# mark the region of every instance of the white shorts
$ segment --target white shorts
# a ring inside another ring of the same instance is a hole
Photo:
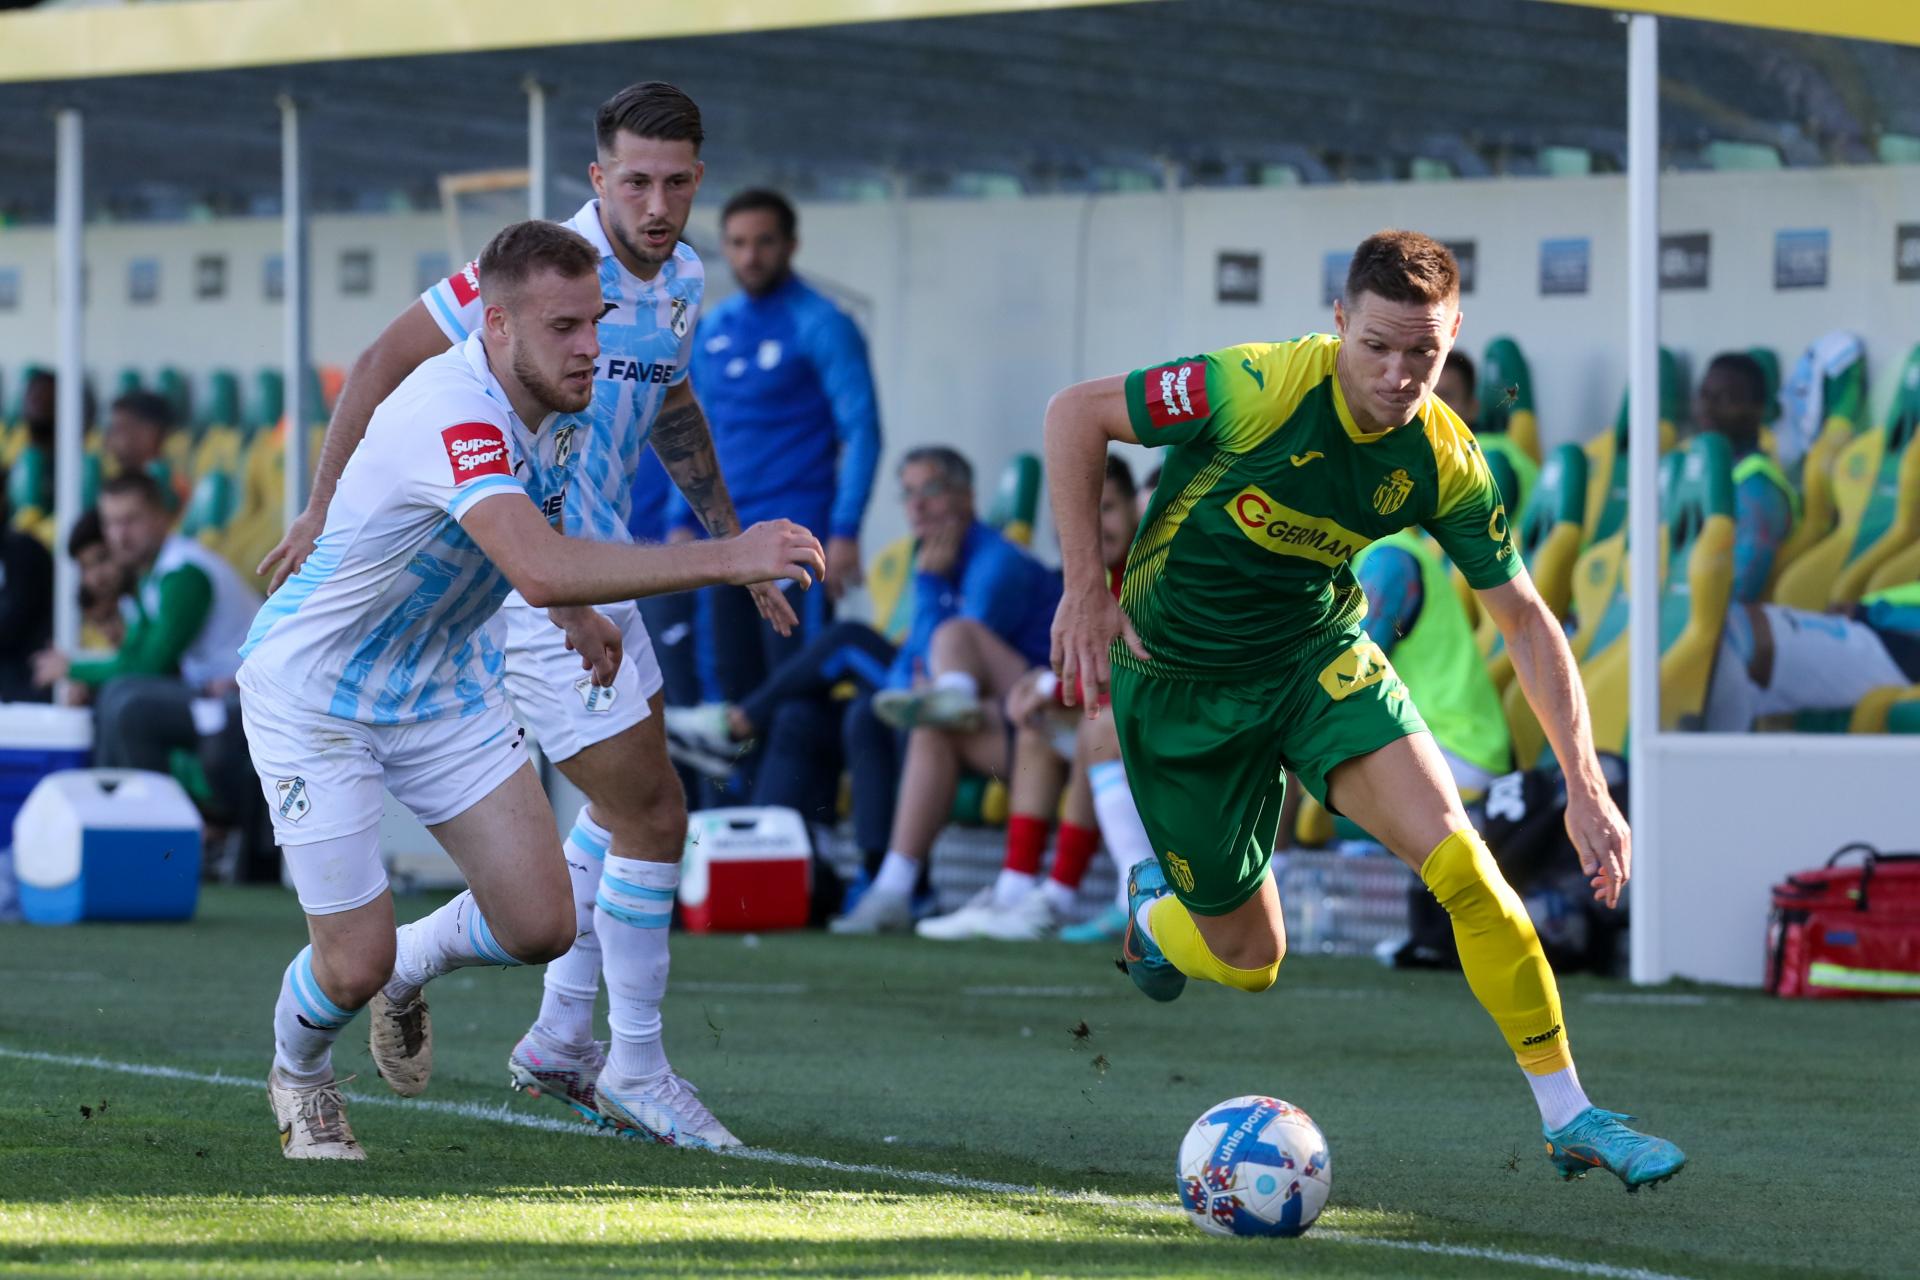
[[[387,887],[377,836],[387,790],[429,827],[454,819],[502,785],[527,761],[523,732],[503,705],[497,704],[476,715],[398,725],[369,725],[304,707],[248,665],[238,675],[243,723],[251,756],[271,813],[276,842],[281,845],[302,904],[308,914],[329,914],[364,905]],[[313,857],[303,856],[303,848],[318,845]]]
[[[1843,617],[1763,604],[1774,650],[1769,684],[1761,686],[1751,678],[1747,663],[1724,636],[1718,653],[1706,710],[1707,728],[1717,731],[1745,731],[1757,717],[1806,711],[1851,708],[1875,688],[1912,684],[1888,653],[1878,635],[1863,623]]]
[[[663,687],[663,677],[637,605],[627,603],[598,610],[620,628],[623,638],[623,659],[611,686],[594,687],[578,653],[567,648],[564,632],[550,621],[545,610],[526,605],[516,593],[501,608],[507,631],[505,687],[515,713],[537,740],[547,759],[560,762],[647,719],[650,699]]]

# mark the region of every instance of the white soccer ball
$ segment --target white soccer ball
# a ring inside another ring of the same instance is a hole
[[[1180,1147],[1178,1166],[1180,1197],[1190,1222],[1204,1230],[1221,1235],[1297,1237],[1308,1229],[1322,1212],[1330,1193],[1330,1161],[1326,1139],[1311,1118],[1303,1111],[1280,1099],[1248,1094],[1212,1106],[1192,1124]]]

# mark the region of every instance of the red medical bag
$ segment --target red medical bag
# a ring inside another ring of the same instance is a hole
[[[1838,850],[1822,868],[1795,874],[1774,887],[1768,931],[1767,990],[1785,997],[1920,996],[1920,853],[1886,854],[1867,844],[1855,843]],[[1854,854],[1865,854],[1861,863],[1841,866],[1842,860]]]

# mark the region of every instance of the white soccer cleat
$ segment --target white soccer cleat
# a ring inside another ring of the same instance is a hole
[[[595,1085],[606,1063],[606,1046],[594,1041],[583,1047],[562,1045],[533,1028],[513,1047],[508,1062],[511,1087],[534,1097],[548,1096],[565,1103],[591,1124],[605,1123],[594,1104]]]
[[[883,933],[904,933],[914,925],[911,902],[907,897],[869,889],[849,912],[829,922],[829,931],[838,935],[869,935]]]
[[[743,1145],[698,1099],[696,1088],[670,1070],[648,1081],[620,1082],[601,1078],[594,1090],[594,1106],[605,1124],[626,1135],[662,1144],[715,1150]]]
[[[374,996],[368,1007],[370,1054],[380,1076],[396,1094],[405,1097],[417,1096],[425,1091],[432,1071],[432,1048],[431,1021],[426,1002],[419,992],[403,1004],[395,1004],[383,991]]]
[[[718,781],[730,775],[738,759],[752,744],[732,738],[724,703],[714,702],[688,707],[664,707],[663,722],[670,756],[676,761]]]
[[[982,924],[982,937],[997,941],[1040,941],[1050,939],[1058,933],[1062,922],[1043,886],[1036,886],[1009,907],[992,912]]]
[[[277,1123],[284,1157],[291,1159],[365,1160],[365,1153],[353,1135],[347,1121],[345,1102],[337,1081],[332,1078],[308,1086],[288,1080],[275,1068],[270,1071],[268,1082],[270,1104]]]
[[[963,688],[936,685],[918,690],[902,689],[885,689],[874,694],[871,705],[874,716],[891,727],[904,732],[920,726],[963,732],[972,732],[982,728],[985,722],[984,709],[977,694]]]
[[[942,941],[962,941],[985,937],[988,923],[995,914],[993,887],[987,887],[979,891],[962,906],[949,914],[922,919],[914,926],[914,931],[920,938]]]

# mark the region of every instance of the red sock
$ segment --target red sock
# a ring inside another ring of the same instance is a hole
[[[1049,825],[1046,819],[1013,813],[1008,819],[1004,869],[1030,875],[1037,875],[1048,837]]]
[[[1077,889],[1099,844],[1099,833],[1097,828],[1081,826],[1064,821],[1060,824],[1051,878],[1069,889]]]

